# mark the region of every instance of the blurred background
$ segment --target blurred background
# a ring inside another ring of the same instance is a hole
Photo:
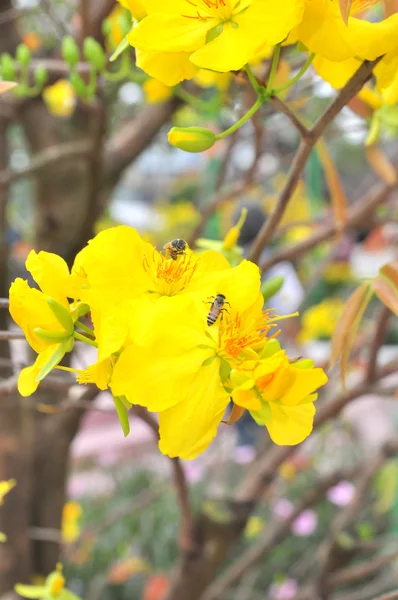
[[[73,35],[79,46],[87,34],[98,40],[109,55],[123,38],[128,12],[114,1],[0,0],[0,70],[2,78],[21,81],[20,92],[0,96],[0,296],[7,299],[9,284],[17,276],[28,277],[23,264],[31,248],[59,253],[71,264],[77,251],[96,233],[115,224],[128,224],[159,249],[172,238],[183,238],[199,249],[217,247],[237,263],[249,252],[250,246],[274,207],[299,143],[299,135],[288,119],[269,102],[240,131],[201,154],[188,154],[167,144],[169,126],[205,125],[217,133],[232,125],[253,104],[253,94],[240,75],[219,76],[203,72],[178,95],[134,69],[134,51],[128,52],[131,71],[119,73],[119,62],[106,73],[99,74],[92,97],[81,98],[67,78],[69,72],[59,49],[64,35]],[[50,378],[31,399],[21,399],[15,390],[16,373],[32,360],[22,340],[0,341],[0,480],[14,479],[18,482],[0,509],[0,528],[9,540],[0,546],[0,595],[10,593],[17,582],[40,584],[61,559],[68,588],[85,600],[163,600],[170,593],[172,574],[182,557],[178,545],[180,515],[173,486],[170,460],[159,454],[151,428],[136,415],[131,416],[131,435],[125,440],[109,394],[87,388],[80,391],[68,378]],[[285,459],[276,461],[271,482],[240,529],[241,534],[222,564],[221,577],[255,548],[262,548],[257,558],[215,598],[230,600],[286,600],[303,597],[366,600],[398,586],[398,463],[388,443],[397,438],[398,319],[374,297],[367,309],[354,343],[345,392],[334,369],[319,402],[328,403],[341,396],[346,407]],[[280,277],[279,290],[265,303],[281,314],[300,312],[300,316],[282,322],[282,340],[292,356],[309,356],[326,369],[331,353],[331,339],[348,299],[362,281],[376,277],[381,266],[398,258],[398,194],[391,175],[398,163],[398,105],[390,107],[377,145],[366,147],[374,109],[357,97],[336,118],[325,135],[326,146],[314,147],[300,182],[273,240],[260,257],[264,282]],[[248,415],[232,427],[220,426],[220,435],[200,458],[183,464],[194,512],[220,524],[229,523],[235,491],[265,456],[276,456],[266,430],[257,427]],[[310,69],[284,97],[290,107],[312,123],[337,93]],[[282,86],[300,67],[306,58],[296,48],[284,47],[277,78]],[[223,247],[224,237],[246,207],[247,215],[236,248]],[[350,215],[334,230],[307,248],[303,244],[334,223],[340,206]],[[77,345],[71,364],[82,369],[93,359],[88,350]],[[322,595],[313,596],[314,564],[318,561],[318,575],[329,575]],[[14,58],[17,45],[23,42],[32,54],[26,69]],[[294,509],[326,478],[329,482],[294,515]],[[13,329],[6,310],[0,310],[1,332]],[[82,56],[77,69],[86,85],[89,63]],[[267,72],[268,58],[256,66],[258,77]],[[377,366],[369,374],[369,357]],[[47,75],[36,75],[44,67]]]

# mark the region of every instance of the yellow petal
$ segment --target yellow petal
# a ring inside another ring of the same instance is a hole
[[[293,406],[283,406],[270,402],[271,418],[265,423],[271,438],[277,445],[293,445],[301,443],[311,433],[313,426],[313,420],[315,413],[315,408],[314,403],[310,402]]]
[[[128,9],[136,20],[141,20],[147,15],[146,10],[143,3],[139,0],[118,0],[122,6]]]
[[[58,344],[53,344],[40,353],[38,355],[33,365],[25,368],[20,372],[18,379],[18,391],[20,395],[26,397],[32,395],[37,390],[39,383],[36,379],[40,371],[57,351],[60,345]]]
[[[29,254],[26,260],[26,268],[31,274],[33,278],[40,287],[43,293],[57,300],[61,303],[68,305],[66,298],[68,294],[67,285],[70,277],[68,267],[65,261],[59,256],[55,254],[42,251],[37,254],[33,249]]]
[[[51,346],[54,342],[44,340],[38,337],[34,332],[34,328],[41,328],[53,332],[63,332],[64,330],[49,307],[47,301],[47,297],[39,290],[30,288],[27,281],[17,278],[11,285],[9,294],[10,302],[9,310],[13,319],[23,331],[30,346],[38,353]]]
[[[2,506],[5,495],[9,493],[9,491],[15,487],[16,483],[17,482],[13,479],[7,481],[6,480],[2,481],[0,481],[0,506],[1,504]]]
[[[163,454],[172,457],[178,457],[188,460],[195,458],[208,447],[217,432],[217,428],[222,419],[229,401],[229,395],[224,389],[220,381],[218,360],[214,360],[212,364],[201,368],[191,385],[187,388],[181,388],[182,401],[176,406],[159,414],[160,436],[159,448]]]
[[[152,77],[158,80],[167,86],[174,86],[182,81],[191,79],[196,73],[197,69],[189,59],[191,54],[187,52],[165,52],[144,50],[136,49],[136,65]]]
[[[181,15],[174,15],[155,13],[148,16],[140,22],[138,26],[133,29],[127,38],[131,45],[142,50],[165,52],[191,52],[205,44],[207,32],[218,23],[213,23],[213,19],[204,20],[196,19],[190,19]]]

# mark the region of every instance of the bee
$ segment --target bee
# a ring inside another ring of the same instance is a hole
[[[164,250],[166,250],[166,257],[170,256],[171,260],[176,260],[178,256],[184,255],[187,248],[187,244],[185,240],[181,239],[175,239],[166,243],[163,247]]]
[[[214,324],[217,320],[219,316],[223,317],[223,313],[224,311],[228,312],[224,305],[228,304],[230,307],[230,303],[226,301],[226,296],[222,294],[218,293],[214,298],[214,296],[210,297],[210,301],[206,303],[211,304],[209,312],[207,316],[207,325],[210,326]]]

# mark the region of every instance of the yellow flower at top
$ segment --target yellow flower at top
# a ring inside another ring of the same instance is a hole
[[[276,3],[269,0],[188,0],[145,0],[147,15],[128,36],[129,42],[140,51],[154,53],[185,53],[188,60],[197,67],[220,72],[226,72],[240,69],[252,59],[265,46],[273,46],[283,41],[294,27],[301,21],[304,7],[304,0],[286,0],[282,3]],[[146,72],[165,82],[163,72],[165,64],[158,64],[158,74]],[[182,72],[179,81],[188,77]],[[145,70],[145,65],[138,62],[139,66]],[[169,63],[169,70],[173,69],[173,63]]]

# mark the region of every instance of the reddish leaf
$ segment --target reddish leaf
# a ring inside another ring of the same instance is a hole
[[[392,186],[397,183],[397,172],[393,165],[389,159],[382,151],[377,145],[372,144],[366,148],[366,156],[369,164],[377,175],[386,183]]]
[[[348,202],[337,171],[330,155],[324,142],[320,141],[317,145],[318,152],[324,171],[326,180],[330,194],[335,221],[339,230],[347,223],[348,213]]]
[[[130,557],[126,559],[118,562],[112,566],[108,573],[108,582],[115,584],[121,584],[127,581],[136,574],[148,572],[149,566],[142,558],[138,557]]]
[[[340,369],[343,386],[345,386],[345,380],[348,361],[352,346],[361,320],[372,295],[372,290],[369,283],[364,283],[358,287],[348,300],[345,305],[344,311],[336,328],[332,340],[332,347],[330,363],[331,368],[340,359]]]
[[[227,422],[227,425],[232,425],[238,421],[243,415],[246,409],[236,405],[237,404],[233,404],[233,409],[232,407],[231,413]]]
[[[169,581],[167,577],[160,572],[149,579],[144,591],[143,595],[142,600],[162,600],[165,596],[169,586]]]
[[[379,274],[373,282],[372,286],[377,296],[397,317],[398,315],[398,261],[394,261],[380,268]]]
[[[349,108],[358,115],[363,118],[369,119],[373,116],[374,109],[361,98],[358,95],[348,102]]]
[[[16,86],[17,84],[14,82],[0,81],[0,94],[4,93]]]

